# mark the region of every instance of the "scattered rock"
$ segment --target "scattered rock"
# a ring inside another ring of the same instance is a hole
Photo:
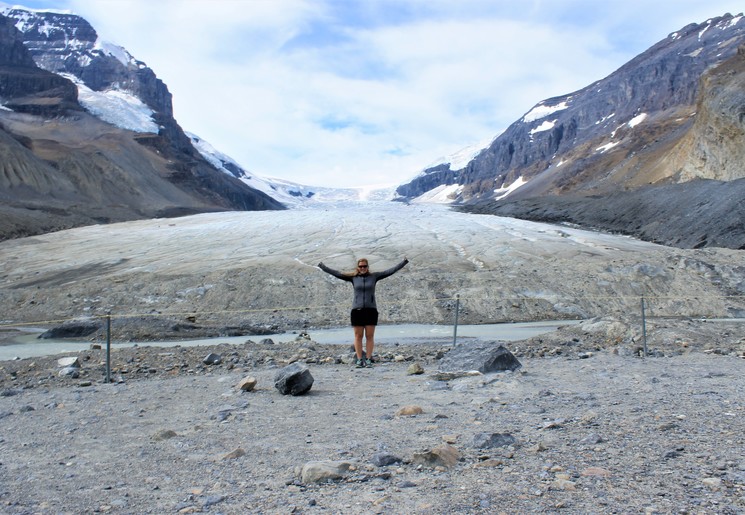
[[[473,438],[473,447],[479,449],[503,447],[515,444],[516,440],[511,434],[505,433],[477,433]]]
[[[222,362],[222,358],[219,354],[215,353],[210,353],[201,361],[206,365],[216,365],[221,363]]]
[[[582,477],[583,476],[608,477],[610,477],[612,473],[608,470],[600,467],[588,467],[581,472]]]
[[[59,358],[57,361],[58,366],[62,368],[80,368],[81,364],[79,358],[76,356],[67,357]]]
[[[341,480],[347,473],[354,464],[344,461],[316,461],[307,463],[302,467],[301,474],[301,481],[306,484],[328,482]]]
[[[408,405],[399,409],[394,415],[398,417],[407,416],[414,416],[419,415],[424,413],[423,409],[419,406],[415,405]]]
[[[280,393],[284,395],[288,395],[298,396],[307,393],[312,387],[314,380],[307,366],[298,363],[294,363],[285,367],[278,372],[275,377],[275,386]]]
[[[223,456],[223,460],[237,459],[246,455],[246,451],[243,449],[239,447],[230,452]]]
[[[498,342],[468,342],[456,346],[447,353],[441,361],[439,367],[440,371],[448,372],[474,370],[484,373],[488,373],[508,371],[515,371],[523,366],[512,353],[501,344],[497,345]]]
[[[253,391],[256,386],[258,382],[256,378],[252,376],[250,376],[241,380],[237,386],[239,390],[247,392]]]
[[[372,455],[371,461],[374,465],[378,467],[382,467],[400,463],[403,461],[401,458],[390,453],[384,452],[380,452]]]
[[[178,436],[176,432],[172,430],[168,429],[169,430],[160,430],[153,435],[152,438],[155,441],[161,441],[170,439]]]
[[[414,453],[412,460],[412,464],[433,468],[439,467],[450,468],[454,466],[458,461],[460,457],[459,451],[453,446],[446,444],[442,444],[430,450],[426,450],[422,452]]]
[[[424,370],[422,366],[418,363],[412,363],[407,369],[406,374],[409,375],[420,375],[424,373]]]

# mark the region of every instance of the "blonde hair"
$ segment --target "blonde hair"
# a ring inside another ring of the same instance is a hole
[[[368,264],[368,268],[369,267],[369,263],[368,259],[363,257],[364,258],[358,258],[356,262],[356,266],[355,270],[346,274],[347,276],[352,277],[359,275],[359,267],[360,263]]]

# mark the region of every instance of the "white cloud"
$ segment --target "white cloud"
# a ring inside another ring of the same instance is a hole
[[[185,129],[197,133],[252,172],[314,185],[354,186],[405,182],[435,158],[496,135],[543,99],[570,93],[607,75],[675,29],[733,10],[738,2],[661,1],[652,3],[638,0],[597,3],[589,0],[523,1],[379,0],[375,1],[269,0],[73,0],[47,3],[52,8],[68,8],[89,20],[102,38],[113,41],[150,66],[172,91],[176,118]]]

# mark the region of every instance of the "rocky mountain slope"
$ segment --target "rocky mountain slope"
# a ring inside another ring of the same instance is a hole
[[[217,169],[200,154],[173,117],[171,96],[167,88],[145,64],[132,58],[124,49],[101,43],[94,29],[83,19],[75,15],[10,9],[0,16],[0,139],[0,238],[23,236],[87,224],[225,210],[283,209],[282,205],[264,193]],[[112,105],[128,115],[129,124],[114,123],[106,117]],[[95,108],[108,101],[108,111],[102,113]]]
[[[564,221],[626,233],[669,244],[688,246],[718,245],[741,249],[745,238],[745,208],[740,201],[743,186],[735,181],[745,177],[741,164],[744,145],[742,113],[743,98],[743,50],[737,47],[745,42],[745,23],[741,16],[726,15],[703,23],[690,25],[669,36],[604,79],[576,92],[540,102],[465,166],[455,171],[446,163],[424,171],[416,180],[396,190],[403,198],[412,199],[441,185],[454,185],[452,198],[475,211],[541,220]],[[720,223],[721,212],[729,213],[739,224]],[[679,229],[668,225],[668,221],[687,214]],[[695,198],[697,211],[684,211]],[[717,198],[706,195],[723,192],[728,193]],[[690,181],[684,189],[673,185]],[[686,234],[695,220],[694,234]],[[707,181],[729,181],[717,186]]]

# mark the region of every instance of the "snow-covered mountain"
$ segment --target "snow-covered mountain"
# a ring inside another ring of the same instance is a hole
[[[445,158],[397,189],[397,194],[409,201],[434,199],[459,205],[459,209],[539,221],[560,222],[627,234],[665,244],[686,247],[720,246],[745,249],[745,167],[745,130],[742,119],[742,107],[745,103],[745,17],[728,14],[677,30],[605,78],[575,92],[539,102],[490,143],[473,153],[469,161]]]
[[[668,181],[677,182],[698,178],[742,178],[742,171],[728,174],[701,166],[696,170],[678,159],[672,159],[665,146],[685,133],[696,118],[701,79],[712,68],[738,55],[738,46],[745,44],[745,17],[727,14],[701,23],[693,23],[671,34],[608,76],[576,92],[541,101],[494,139],[475,149],[467,149],[461,156],[440,160],[424,170],[410,182],[399,187],[396,193],[409,200],[446,189],[451,192],[451,199],[463,202],[488,199],[502,200],[568,193],[601,194],[618,189],[632,189],[645,184]],[[670,167],[658,162],[670,160]]]
[[[90,224],[228,210],[274,210],[286,208],[280,201],[212,165],[193,145],[173,116],[172,97],[167,87],[146,64],[134,58],[125,49],[102,40],[87,21],[71,13],[55,11],[36,11],[16,7],[3,9],[0,18],[0,152],[4,157],[0,177],[0,239]]]

